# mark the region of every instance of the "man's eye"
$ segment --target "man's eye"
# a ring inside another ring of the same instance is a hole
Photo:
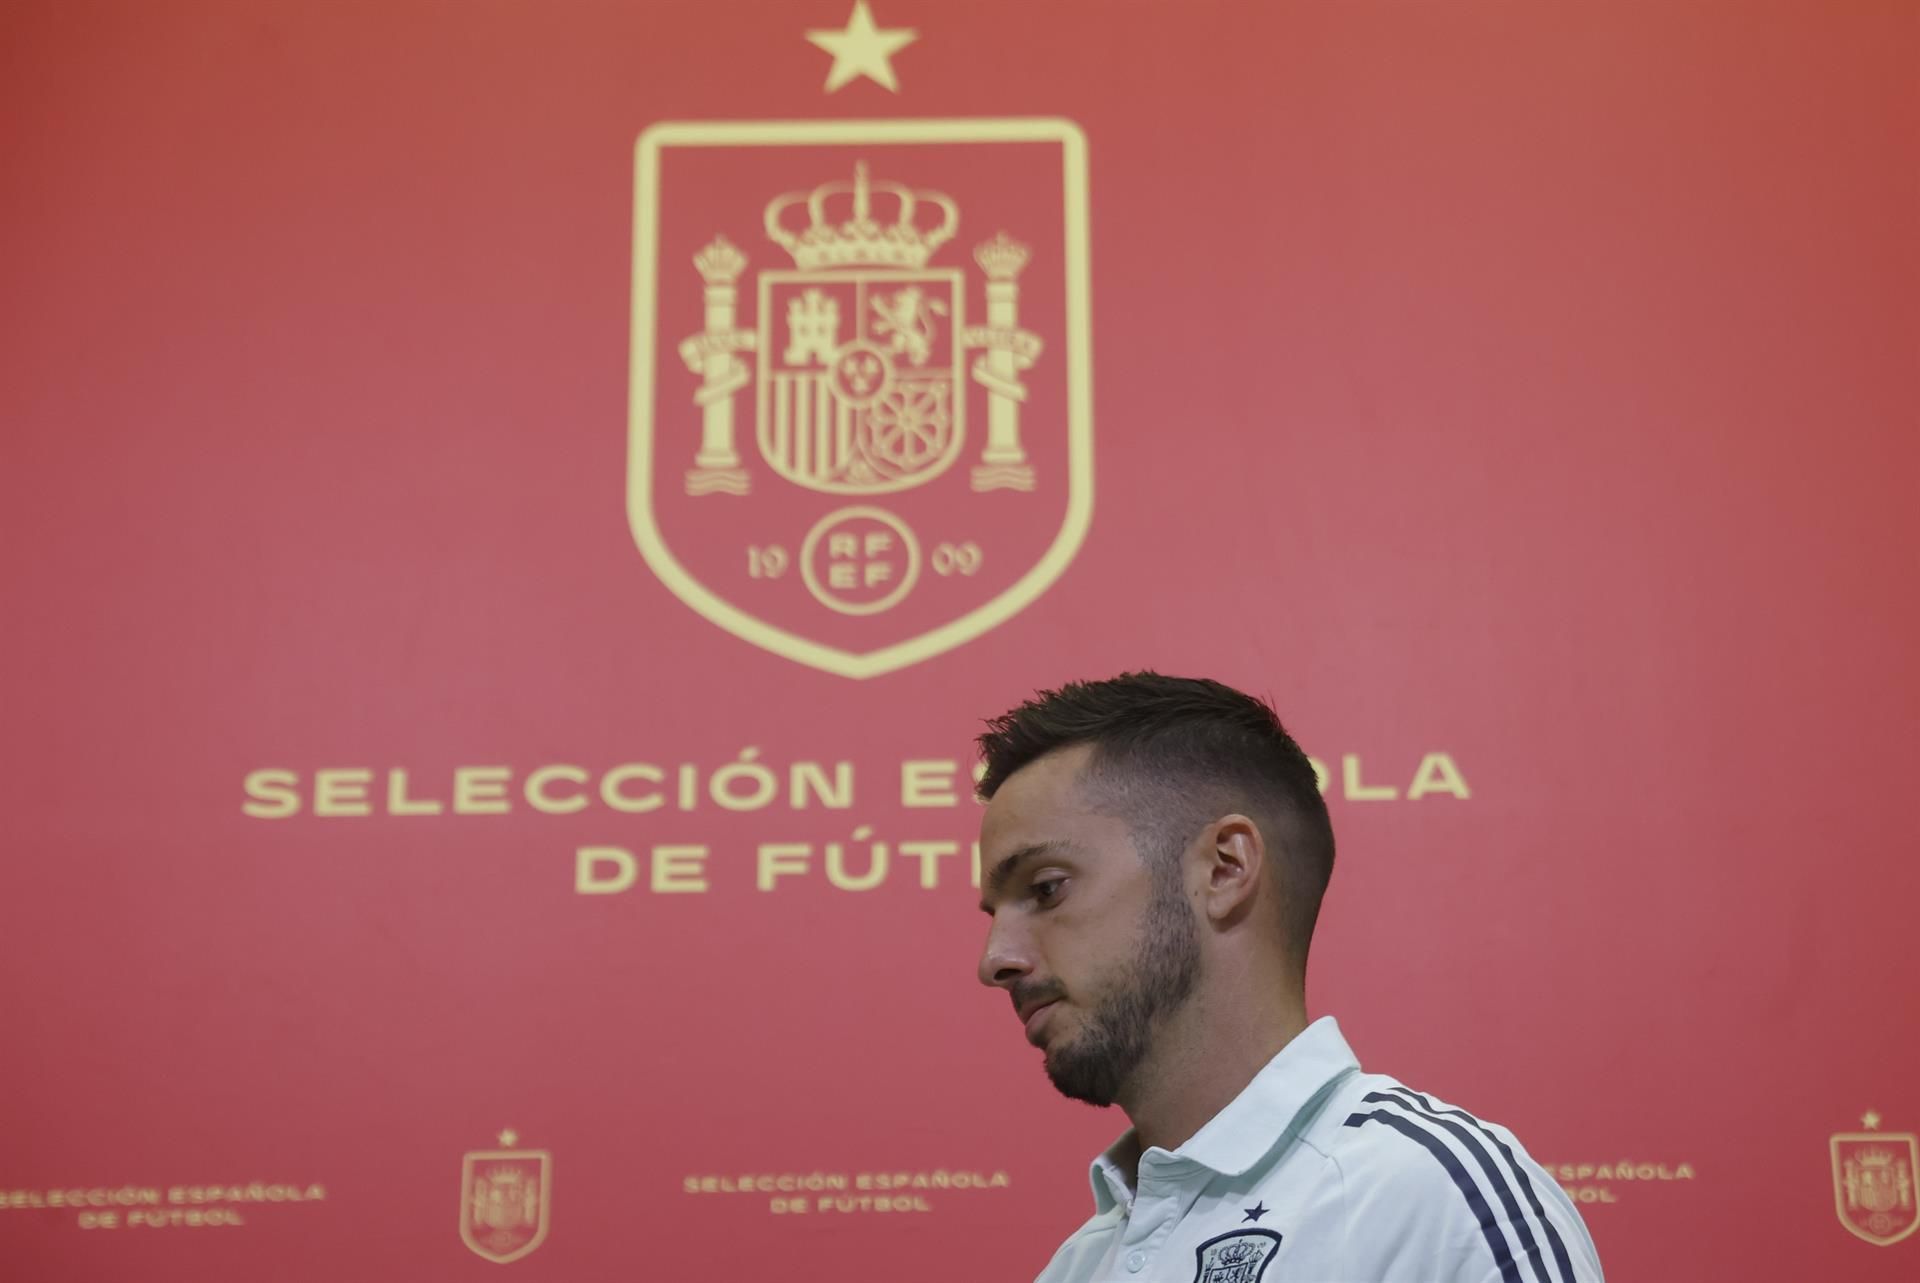
[[[1061,888],[1064,884],[1064,879],[1058,878],[1041,879],[1032,884],[1032,890],[1035,898],[1044,904],[1056,899]]]

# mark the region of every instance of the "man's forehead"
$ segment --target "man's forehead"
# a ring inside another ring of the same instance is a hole
[[[1012,775],[989,802],[982,820],[981,839],[983,854],[992,859],[1016,848],[1070,842],[1078,835],[1086,835],[1092,826],[1107,827],[1113,820],[1093,807],[1082,784],[1084,764],[1091,751],[1087,746],[1072,746],[1036,760]]]
[[[1052,751],[1024,765],[1003,782],[988,806],[989,811],[1016,812],[1031,809],[1086,809],[1082,785],[1085,769],[1093,753],[1093,745],[1077,744]]]

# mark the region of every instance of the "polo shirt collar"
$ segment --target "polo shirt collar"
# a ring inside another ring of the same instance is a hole
[[[1154,1148],[1141,1155],[1136,1131],[1130,1130],[1090,1164],[1090,1179],[1097,1215],[1131,1203],[1139,1163],[1153,1159],[1189,1161],[1224,1176],[1240,1176],[1271,1151],[1301,1113],[1330,1082],[1359,1067],[1333,1016],[1323,1016],[1303,1030],[1260,1070],[1239,1095],[1172,1154]]]

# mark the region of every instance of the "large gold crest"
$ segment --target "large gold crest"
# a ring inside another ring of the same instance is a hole
[[[1090,353],[1085,143],[1076,126],[1058,119],[662,124],[638,140],[628,510],[634,538],[649,567],[683,602],[729,632],[787,658],[848,677],[869,677],[936,656],[1004,622],[1055,583],[1083,542],[1092,513]]]

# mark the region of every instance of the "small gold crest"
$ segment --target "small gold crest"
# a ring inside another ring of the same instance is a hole
[[[499,1133],[502,1150],[467,1152],[463,1159],[460,1217],[460,1239],[476,1254],[502,1265],[519,1259],[534,1251],[547,1236],[550,1215],[552,1155],[546,1150],[514,1150],[518,1138],[511,1129]]]
[[[1920,1229],[1920,1204],[1916,1204],[1916,1177],[1920,1175],[1920,1139],[1910,1133],[1878,1132],[1879,1116],[1870,1111],[1862,1119],[1866,1132],[1835,1134],[1830,1138],[1836,1209],[1839,1219],[1854,1235],[1881,1247],[1896,1243]]]

